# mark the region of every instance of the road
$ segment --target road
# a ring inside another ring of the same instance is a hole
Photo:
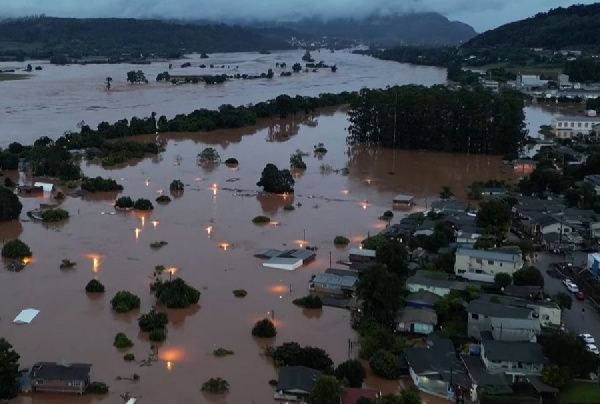
[[[561,292],[571,294],[573,302],[570,310],[565,310],[563,314],[563,323],[566,329],[578,334],[583,333],[589,333],[595,338],[598,344],[600,344],[600,313],[586,300],[582,302],[576,300],[574,294],[569,292],[560,279],[555,279],[546,274],[551,264],[557,262],[564,262],[563,256],[546,253],[538,253],[538,260],[534,265],[539,268],[544,277],[545,283],[544,288],[547,294],[552,295]],[[576,252],[566,261],[571,262],[575,265],[582,265],[582,263],[587,263],[587,253]],[[584,308],[584,313],[581,312]]]

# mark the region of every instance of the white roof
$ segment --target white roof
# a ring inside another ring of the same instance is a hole
[[[125,403],[128,404],[135,404],[137,400],[137,398],[131,398]]]
[[[52,192],[54,185],[50,183],[39,182],[35,182],[34,185],[34,186],[38,187],[42,187],[44,192]]]
[[[13,323],[18,324],[29,324],[37,315],[40,311],[35,309],[26,309],[22,310],[19,314],[13,321]]]
[[[354,255],[374,258],[376,256],[376,252],[375,250],[365,249],[354,248],[350,248],[348,251],[349,255]]]
[[[302,259],[294,258],[283,258],[275,257],[277,258],[272,258],[262,264],[264,268],[265,267],[280,269],[287,270],[294,270],[302,265],[303,261]]]

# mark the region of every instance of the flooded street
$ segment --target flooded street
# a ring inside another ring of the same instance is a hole
[[[106,170],[95,163],[81,162],[85,175],[112,177],[125,187],[121,195],[153,200],[176,178],[186,183],[184,192],[167,205],[157,205],[152,213],[114,212],[113,205],[117,193],[97,194],[83,199],[67,197],[61,206],[72,214],[66,223],[48,226],[28,221],[25,212],[54,201],[47,198],[23,198],[22,222],[1,223],[0,239],[22,238],[33,249],[33,261],[19,274],[0,269],[0,294],[2,298],[0,334],[13,344],[24,368],[39,360],[92,363],[92,379],[106,382],[112,390],[106,397],[47,395],[20,396],[14,403],[120,403],[118,395],[127,392],[139,398],[139,404],[223,402],[234,403],[272,403],[274,390],[267,382],[277,377],[275,368],[262,354],[263,345],[293,341],[326,349],[336,364],[348,359],[347,340],[354,337],[347,311],[328,307],[316,312],[295,307],[291,301],[308,293],[308,279],[341,259],[347,259],[347,249],[333,246],[335,235],[347,236],[355,248],[365,237],[385,227],[377,218],[391,207],[392,197],[399,193],[415,194],[418,206],[413,211],[424,210],[446,184],[460,197],[471,181],[492,179],[516,180],[512,167],[503,166],[499,157],[360,148],[348,148],[345,141],[347,122],[344,110],[332,109],[310,116],[300,115],[285,121],[263,120],[255,127],[195,134],[160,134],[167,143],[164,154]],[[165,67],[159,64],[147,66],[101,65],[62,67],[47,66],[31,80],[0,83],[1,145],[17,140],[27,144],[42,135],[56,137],[82,119],[93,125],[134,115],[145,116],[152,111],[170,116],[202,107],[212,108],[224,103],[241,104],[265,100],[283,93],[306,95],[406,83],[434,84],[443,81],[446,72],[433,68],[414,67],[338,52],[321,55],[326,63],[339,65],[338,73],[322,72],[272,80],[233,81],[222,86],[156,84],[129,86],[120,82],[130,68],[142,68],[150,80]],[[136,343],[129,351],[139,360],[147,358],[151,344],[139,330],[136,318],[156,304],[149,287],[155,265],[177,268],[172,276],[182,278],[202,292],[197,308],[169,311],[168,338],[159,348],[159,362],[148,368],[123,361],[123,353],[112,346],[116,332],[123,332]],[[294,196],[267,196],[256,193],[256,183],[266,162],[289,168],[289,155],[298,149],[310,153],[304,160],[308,167],[304,173],[296,173],[296,191]],[[307,245],[319,247],[315,262],[291,272],[263,267],[253,251],[262,248],[288,249]],[[212,55],[209,63],[239,65],[240,72],[259,73],[280,60],[295,61],[302,53],[254,55],[250,62],[244,54]],[[141,297],[141,310],[126,314],[114,314],[109,301],[118,290],[128,290]],[[197,166],[196,155],[206,147],[215,147],[223,160],[230,157],[239,159],[239,168]],[[257,340],[249,333],[255,321],[273,315],[278,332],[275,340]],[[206,397],[200,390],[202,383],[213,376],[227,379],[231,390],[226,397]],[[17,325],[10,322],[25,307],[42,311],[29,325]],[[103,296],[90,298],[84,291],[85,284],[95,277],[107,287]],[[398,383],[369,378],[367,384],[388,392],[398,389]],[[274,223],[255,226],[251,218],[265,213]],[[311,149],[321,141],[329,151],[323,156],[314,156]],[[113,90],[105,92],[101,83],[106,75],[115,78]],[[219,346],[236,352],[221,359],[212,355]],[[59,270],[62,258],[78,262],[74,269]],[[157,251],[150,248],[149,243],[164,240],[169,244]],[[244,289],[249,293],[243,300],[233,296],[233,289]],[[114,380],[117,376],[128,377],[139,373],[140,381]],[[293,212],[282,210],[290,202],[297,207]],[[333,171],[348,167],[348,176]]]

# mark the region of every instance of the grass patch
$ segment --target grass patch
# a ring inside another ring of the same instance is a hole
[[[233,292],[234,296],[238,298],[242,298],[246,296],[247,295],[247,291],[243,289],[236,289],[238,290],[233,290]]]
[[[574,382],[571,385],[563,390],[560,395],[561,403],[596,403],[600,402],[600,386],[596,383]]]
[[[5,81],[11,81],[27,79],[29,75],[25,74],[9,73],[0,73],[0,82]]]
[[[233,355],[234,353],[233,351],[225,349],[226,348],[219,347],[219,348],[213,351],[214,356],[219,357],[224,357],[229,355]]]

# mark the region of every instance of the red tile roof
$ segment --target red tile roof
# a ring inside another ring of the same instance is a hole
[[[373,389],[367,388],[345,388],[342,392],[342,401],[341,399],[342,404],[355,404],[359,398],[364,397],[370,399],[376,399],[379,391]]]

